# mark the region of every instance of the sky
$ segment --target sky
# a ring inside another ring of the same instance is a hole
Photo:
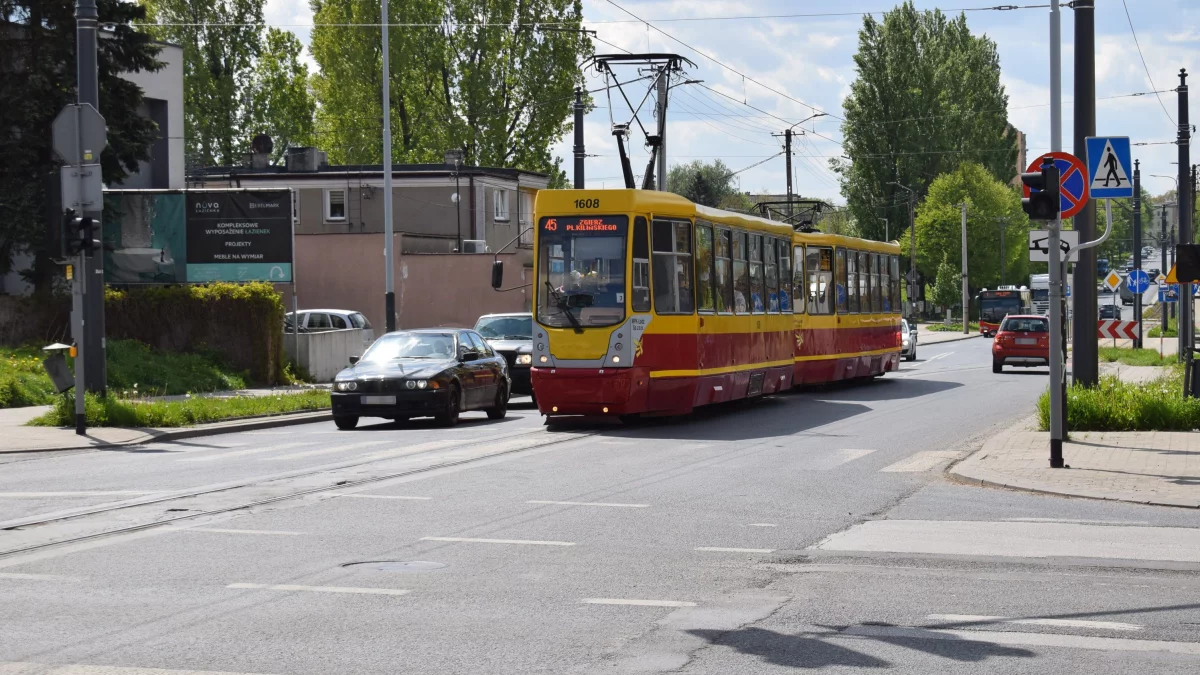
[[[793,140],[794,193],[844,204],[828,159],[842,156],[840,122],[842,103],[856,75],[853,61],[864,12],[880,16],[898,3],[884,0],[583,0],[585,23],[597,32],[596,53],[673,52],[694,61],[686,76],[703,83],[673,87],[668,108],[668,163],[721,160],[734,171],[743,191],[784,193],[786,173],[781,140],[771,135],[820,111],[828,114],[795,127],[807,132]],[[1200,72],[1200,1],[1181,0],[1095,0],[1096,135],[1129,136],[1142,169],[1143,184],[1154,195],[1174,188],[1176,181],[1151,174],[1176,174],[1177,94],[1180,67]],[[1042,7],[1007,11],[975,10],[965,12],[972,33],[989,37],[997,44],[1011,123],[1026,133],[1030,158],[1050,149],[1049,8]],[[621,175],[605,92],[593,93],[597,107],[585,119],[587,187],[620,187]],[[1072,152],[1074,10],[1062,7],[1062,109],[1064,150]],[[307,0],[267,0],[266,21],[292,30],[307,47],[312,16]],[[996,6],[995,0],[916,1],[918,9],[939,8],[954,16],[964,9]],[[573,139],[567,136],[552,148],[571,177]],[[631,161],[639,177],[649,156],[636,135]],[[630,112],[617,97],[611,110],[615,121],[629,121]],[[603,77],[589,69],[587,88],[604,87]],[[626,89],[630,98],[644,94],[644,90]],[[1200,87],[1190,96],[1200,108]],[[1199,146],[1191,160],[1200,163]]]

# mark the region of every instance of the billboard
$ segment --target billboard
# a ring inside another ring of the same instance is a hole
[[[105,280],[113,284],[142,284],[203,283],[215,281],[270,281],[286,283],[292,281],[292,200],[290,190],[122,190],[106,191],[103,227]]]

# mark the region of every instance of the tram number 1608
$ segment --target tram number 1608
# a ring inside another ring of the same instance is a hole
[[[600,201],[597,197],[596,199],[578,199],[574,201],[575,208],[600,208]]]

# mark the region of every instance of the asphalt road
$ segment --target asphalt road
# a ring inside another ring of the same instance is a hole
[[[1196,673],[1200,663],[1200,520],[1196,512],[1030,495],[949,483],[941,471],[997,430],[1026,418],[1046,383],[1044,368],[991,374],[987,340],[920,347],[919,360],[876,382],[802,392],[696,414],[690,419],[627,427],[585,421],[548,429],[526,405],[498,423],[475,414],[452,432],[419,422],[338,432],[329,424],[214,437],[127,450],[6,456],[0,473],[0,673],[139,675],[204,672],[301,674],[448,673],[780,673],[806,669],[919,673]]]

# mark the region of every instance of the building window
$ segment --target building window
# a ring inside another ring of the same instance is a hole
[[[347,220],[346,211],[347,191],[344,189],[328,189],[324,191],[324,213],[326,221],[343,221]]]
[[[509,221],[508,196],[508,190],[497,189],[493,191],[494,199],[494,220],[499,221]]]

